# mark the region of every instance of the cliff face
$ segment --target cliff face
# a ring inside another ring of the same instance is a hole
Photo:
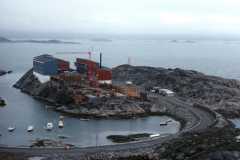
[[[240,83],[238,80],[228,79],[223,78],[214,76],[207,76],[202,73],[190,70],[183,70],[178,68],[174,69],[169,69],[149,67],[139,66],[135,66],[137,67],[125,65],[114,68],[112,78],[117,81],[132,81],[133,83],[143,87],[149,85],[154,86],[158,86],[163,88],[172,90],[178,98],[186,102],[193,103],[195,102],[207,105],[216,111],[223,114],[227,117],[240,117]],[[224,111],[229,110],[226,112]]]
[[[48,82],[42,84],[38,79],[37,77],[33,75],[33,71],[32,69],[27,72],[26,72],[24,76],[19,79],[14,85],[15,88],[19,88],[21,91],[31,95],[35,97],[36,98],[46,100],[50,102],[54,103],[57,105],[68,104],[73,102],[73,98],[66,94],[66,90],[65,92],[64,88],[59,88],[59,86],[54,81]]]

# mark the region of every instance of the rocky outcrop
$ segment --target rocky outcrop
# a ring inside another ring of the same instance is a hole
[[[148,85],[157,86],[173,90],[178,98],[190,103],[196,102],[212,108],[216,111],[222,112],[224,116],[239,116],[238,108],[240,88],[240,82],[236,80],[230,80],[218,77],[208,76],[198,72],[189,70],[156,68],[150,67],[135,67],[127,65],[123,65],[113,69],[113,80],[122,81],[131,81],[140,87]],[[209,128],[204,130],[180,133],[180,136],[155,146],[137,149],[111,151],[89,154],[80,153],[68,154],[55,154],[43,155],[49,159],[188,159],[224,159],[228,158],[235,159],[239,158],[239,140],[235,138],[240,134],[240,129],[234,129],[230,122],[228,124],[224,124],[222,128]],[[60,110],[70,113],[75,112],[74,114],[85,115],[93,114],[101,117],[105,116],[108,117],[112,115],[122,116],[138,114],[143,115],[155,114],[159,115],[164,114],[170,115],[179,119],[190,125],[193,118],[189,113],[182,109],[177,108],[162,100],[154,99],[143,99],[135,100],[130,98],[125,101],[114,101],[107,103],[91,103],[78,105],[74,105],[69,101],[59,101],[57,97],[51,94],[53,93],[57,95],[56,89],[58,89],[53,82],[49,82],[42,84],[32,75],[30,70],[14,86],[27,93],[31,94],[35,97],[55,102],[56,101],[61,105]]]
[[[131,81],[135,84],[139,86],[144,87],[148,85],[154,86],[158,86],[165,89],[170,89],[175,93],[176,97],[186,102],[191,103],[198,103],[203,104],[210,107],[214,110],[218,112],[227,117],[240,117],[240,81],[231,79],[227,79],[219,77],[213,76],[208,76],[202,73],[196,71],[190,70],[185,70],[177,68],[175,69],[169,69],[140,66],[136,66],[136,67],[128,65],[123,65],[113,69],[113,73],[112,78],[116,81]]]
[[[0,70],[0,76],[4,75],[8,73],[9,74],[13,72],[14,71],[8,71]]]
[[[191,126],[194,119],[190,113],[182,109],[178,109],[165,101],[157,98],[151,98],[147,99],[143,98],[135,98],[127,97],[126,100],[117,100],[117,99],[105,101],[86,102],[79,104],[74,103],[74,100],[72,96],[65,87],[59,87],[58,83],[54,81],[50,81],[45,83],[41,83],[35,75],[33,75],[33,70],[31,69],[13,85],[15,88],[19,88],[23,92],[29,94],[38,99],[45,100],[52,103],[57,106],[56,110],[62,112],[74,115],[74,116],[83,117],[108,118],[126,118],[142,116],[153,115],[168,115],[174,117],[177,121],[181,122],[180,130]]]
[[[227,127],[225,128],[213,128],[194,132],[184,133],[176,139],[171,140],[164,143],[160,145],[155,148],[153,154],[158,155],[159,160],[160,159],[215,159],[225,159],[227,155],[231,159],[238,159],[240,154],[239,149],[239,140],[234,138],[240,134],[240,130],[232,128]]]
[[[19,79],[13,86],[14,87],[19,89],[23,92],[31,95],[35,97],[33,98],[45,100],[50,102],[56,105],[68,104],[72,102],[73,102],[73,98],[69,96],[66,92],[65,88],[59,88],[57,83],[53,81],[49,81],[45,83],[42,84],[34,74],[33,76],[33,71],[32,69],[27,72],[26,72],[24,76]]]
[[[0,106],[6,105],[5,101],[0,97]]]
[[[0,70],[0,76],[1,76],[7,73],[6,71],[2,70]]]
[[[63,147],[67,145],[71,146],[72,147],[74,146],[72,145],[63,143],[62,141],[56,141],[49,139],[44,139],[42,140],[38,139],[29,147]]]
[[[150,135],[151,135],[153,134],[145,133],[141,133],[143,134],[139,134],[123,135],[110,135],[106,137],[108,139],[113,142],[118,143],[124,143],[132,141],[139,141],[148,139]]]

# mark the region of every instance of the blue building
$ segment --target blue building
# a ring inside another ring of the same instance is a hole
[[[49,75],[53,75],[58,74],[58,59],[53,57],[53,56],[45,54],[41,55],[36,57],[34,57],[33,62],[33,71],[40,74],[44,76]]]

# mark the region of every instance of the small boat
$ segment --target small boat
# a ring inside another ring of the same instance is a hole
[[[91,119],[86,119],[80,118],[81,121],[89,121]]]
[[[60,121],[61,120],[65,118],[63,116],[59,116]]]
[[[1,133],[0,131],[0,135],[1,137]]]
[[[29,126],[28,129],[29,132],[33,130],[33,126]]]
[[[51,123],[47,123],[47,126],[43,128],[45,129],[50,130],[53,128],[53,124]]]
[[[9,127],[9,131],[13,131],[15,129],[14,125],[13,127]]]
[[[63,122],[61,121],[60,120],[58,125],[60,128],[63,127]]]
[[[173,120],[169,119],[165,122],[171,122]]]
[[[167,122],[161,122],[160,125],[161,126],[167,125]]]

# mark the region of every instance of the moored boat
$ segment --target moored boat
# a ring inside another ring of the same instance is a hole
[[[28,129],[29,132],[33,130],[33,126],[29,126]]]
[[[165,122],[171,122],[173,120],[169,119]]]
[[[167,122],[161,122],[160,125],[161,126],[167,125]]]
[[[60,128],[64,126],[62,125],[64,125],[62,121],[61,122],[60,120],[58,125]]]
[[[43,128],[45,129],[50,130],[53,128],[53,124],[51,123],[47,123],[47,126]]]
[[[65,118],[63,116],[59,116],[59,119],[62,120]]]
[[[15,129],[14,125],[13,127],[9,127],[9,131],[13,131]]]

